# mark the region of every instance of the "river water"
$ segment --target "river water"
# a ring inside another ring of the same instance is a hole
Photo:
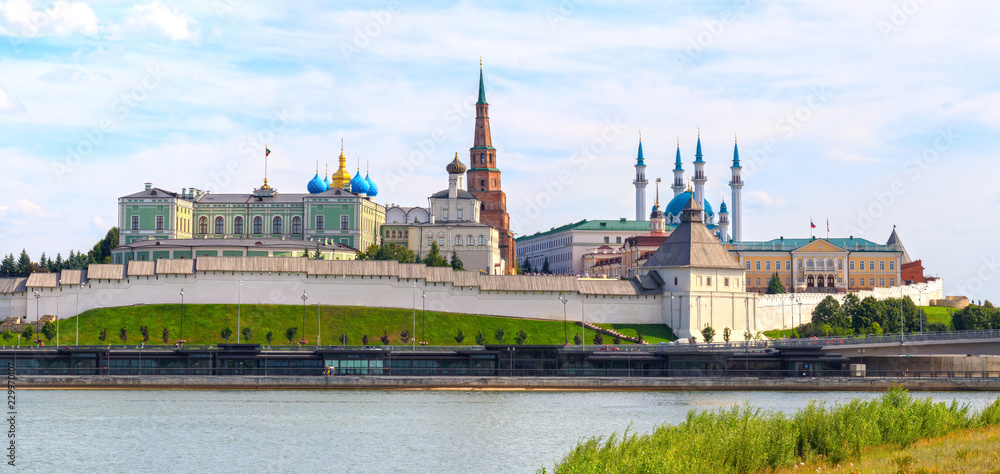
[[[880,393],[858,392],[529,392],[465,391],[167,391],[19,390],[16,420],[17,466],[35,472],[532,472],[541,467],[550,467],[582,439],[626,430],[647,433],[662,423],[679,423],[690,409],[707,410],[739,404],[791,413],[814,399],[836,402],[877,397]],[[996,399],[998,393],[914,393],[947,402],[955,399],[979,409]]]

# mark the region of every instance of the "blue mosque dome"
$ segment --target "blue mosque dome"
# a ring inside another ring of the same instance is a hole
[[[320,193],[328,190],[329,188],[326,184],[323,179],[319,177],[317,172],[315,176],[308,182],[307,187],[308,192],[312,194]]]
[[[329,177],[330,176],[326,176],[323,181],[324,181],[325,184],[328,191],[331,187],[332,182]]]
[[[728,213],[728,210],[725,202],[723,201],[720,206],[720,213]]]
[[[375,197],[378,193],[378,188],[374,181],[373,182],[366,171],[366,175],[364,179],[366,182],[368,190],[368,196]]]
[[[369,190],[367,181],[360,175],[360,169],[350,181],[351,191],[352,193],[361,194],[361,193],[368,194]]]
[[[692,192],[687,191],[679,194],[672,199],[666,207],[665,214],[669,216],[679,216],[687,203],[691,198]],[[712,207],[706,199],[703,204],[704,209],[706,216],[714,216],[714,211]]]

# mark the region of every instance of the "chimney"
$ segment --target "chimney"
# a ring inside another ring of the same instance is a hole
[[[149,191],[152,187],[152,183],[150,182],[146,182],[145,184],[144,182],[145,190]]]

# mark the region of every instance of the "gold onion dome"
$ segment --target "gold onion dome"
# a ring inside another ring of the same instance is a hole
[[[446,169],[449,174],[462,174],[466,172],[467,168],[459,159],[457,151],[455,157],[453,161],[447,165]]]
[[[346,157],[342,148],[338,161],[338,168],[331,176],[331,188],[344,189],[348,186],[351,180],[352,176],[346,168]]]

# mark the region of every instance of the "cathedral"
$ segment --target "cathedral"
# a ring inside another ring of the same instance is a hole
[[[742,218],[741,191],[743,184],[741,177],[742,168],[739,161],[738,146],[734,144],[734,154],[731,168],[732,174],[729,184],[732,191],[732,230],[730,234],[730,216],[729,209],[723,200],[717,214],[705,195],[705,185],[707,177],[704,171],[705,162],[703,158],[701,141],[699,132],[695,154],[693,184],[693,190],[685,186],[680,146],[679,142],[676,150],[672,188],[674,195],[662,212],[666,225],[675,226],[680,223],[683,209],[693,195],[702,208],[702,221],[711,232],[723,242],[740,241],[742,237]],[[633,183],[636,188],[636,220],[644,219],[646,210],[645,203],[645,188],[647,184],[641,138],[640,139],[636,164],[636,176]],[[659,202],[654,210],[659,211]]]

